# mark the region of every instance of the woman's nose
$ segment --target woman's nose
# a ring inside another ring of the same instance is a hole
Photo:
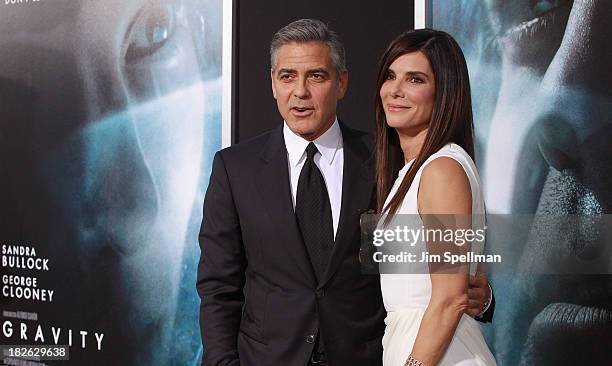
[[[401,87],[401,82],[397,80],[392,80],[394,81],[391,81],[390,91],[392,96],[395,98],[400,98],[404,97],[404,94]]]

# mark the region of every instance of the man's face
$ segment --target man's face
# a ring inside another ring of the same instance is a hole
[[[297,43],[293,42],[280,47],[276,55],[276,66],[271,71],[272,90],[280,113],[291,130],[296,134],[308,140],[314,140],[328,129],[335,119],[337,102],[345,95],[348,77],[346,70],[338,77],[332,61],[330,48],[324,43],[318,42]]]
[[[513,253],[522,253],[516,265],[519,273],[494,275],[493,282],[497,305],[491,339],[499,365],[545,365],[608,364],[610,359],[609,340],[612,336],[612,322],[609,309],[612,287],[610,256],[606,254],[610,247],[607,232],[590,223],[591,218],[612,212],[611,176],[612,158],[609,141],[612,137],[612,106],[610,96],[612,54],[607,36],[612,28],[608,18],[612,11],[612,2],[604,0],[513,1],[509,0],[488,0],[485,15],[491,19],[492,29],[483,28],[480,44],[471,26],[451,32],[464,38],[462,48],[476,48],[466,53],[474,86],[475,125],[483,140],[485,199],[488,213],[535,213],[535,217],[524,240],[499,240],[486,242]],[[570,274],[573,262],[588,263],[590,272],[602,275]],[[463,1],[463,14],[478,14],[480,3]],[[499,54],[492,53],[487,39],[496,33]],[[581,220],[570,225],[563,224],[569,216]],[[479,27],[482,18],[472,17],[469,23]],[[491,76],[498,74],[498,88],[491,88],[496,84]]]

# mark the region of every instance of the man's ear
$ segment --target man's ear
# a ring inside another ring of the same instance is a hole
[[[277,97],[275,85],[274,71],[272,68],[270,71],[271,85],[274,99],[278,98]]]
[[[348,71],[344,70],[340,75],[338,82],[338,99],[342,99],[344,96],[346,92],[348,85]]]

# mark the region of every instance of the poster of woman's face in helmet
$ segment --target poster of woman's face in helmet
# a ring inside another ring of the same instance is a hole
[[[0,9],[0,237],[3,258],[2,309],[3,344],[69,345],[70,364],[138,365],[196,365],[202,352],[198,324],[198,300],[194,285],[198,254],[197,237],[203,198],[214,152],[222,146],[222,1],[186,0],[47,0],[16,2],[1,0]]]

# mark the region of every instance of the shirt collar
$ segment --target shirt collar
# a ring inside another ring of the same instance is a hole
[[[331,127],[315,140],[313,142],[321,154],[322,156],[322,160],[331,165],[338,149],[342,147],[342,135],[337,118],[336,117]],[[289,161],[292,166],[297,166],[305,156],[305,151],[310,141],[306,140],[292,132],[285,121],[283,129],[283,133],[286,147],[287,148]]]

